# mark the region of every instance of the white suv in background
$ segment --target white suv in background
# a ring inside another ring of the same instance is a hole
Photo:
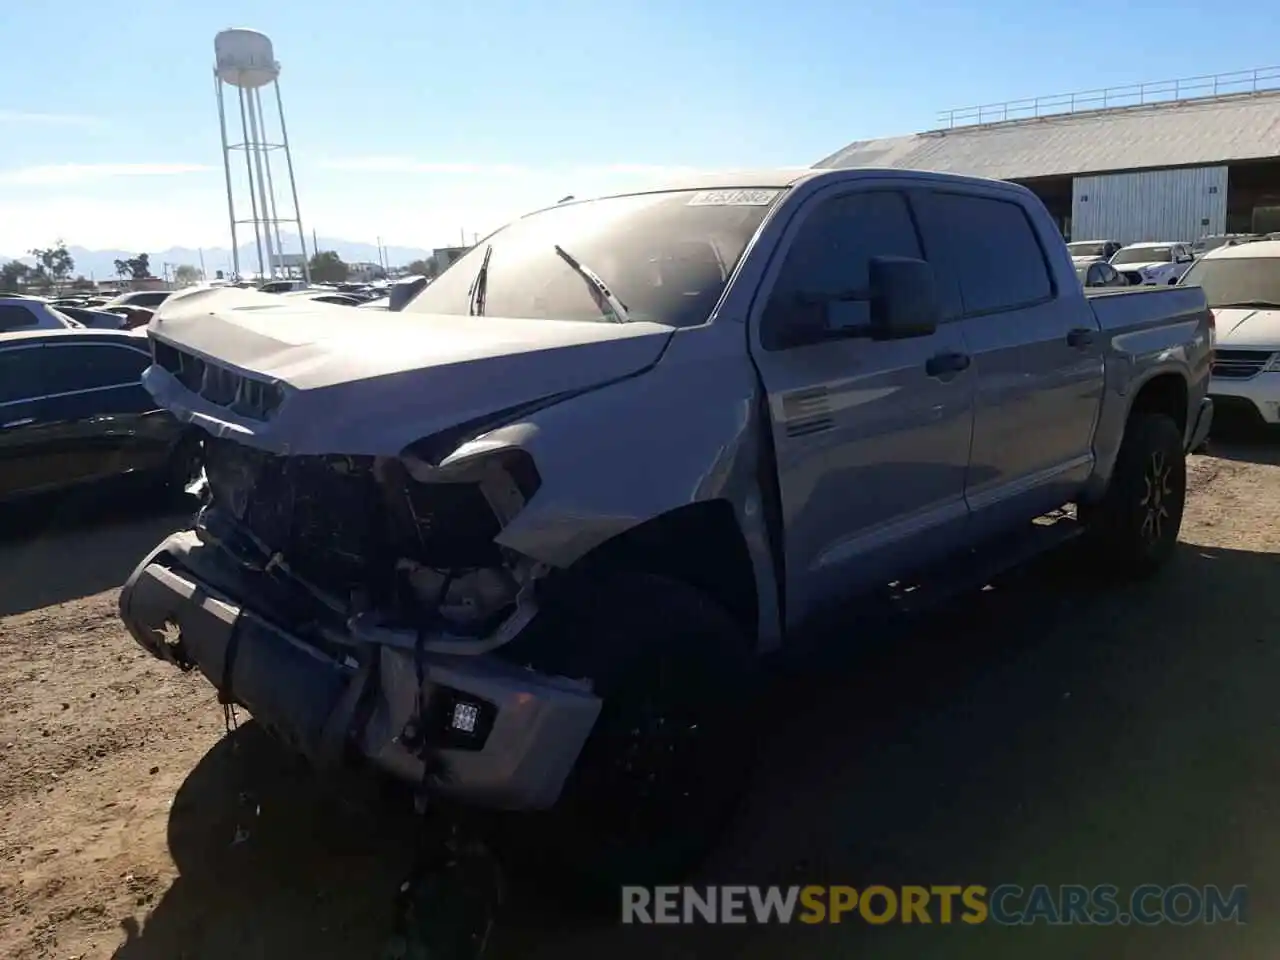
[[[1280,423],[1280,241],[1264,241],[1217,248],[1205,254],[1183,277],[1181,283],[1203,287],[1209,305],[1216,317],[1216,345],[1210,390],[1218,410],[1243,412],[1248,418],[1271,424]]]
[[[1175,285],[1183,274],[1187,272],[1194,260],[1189,244],[1174,242],[1142,242],[1128,245],[1116,252],[1109,262],[1134,285]]]

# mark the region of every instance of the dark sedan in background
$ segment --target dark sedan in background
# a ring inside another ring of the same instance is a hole
[[[199,469],[200,442],[192,432],[158,407],[141,383],[141,375],[151,362],[147,339],[143,334],[122,331],[66,329],[0,335],[0,503],[124,478],[152,481],[179,492]]]

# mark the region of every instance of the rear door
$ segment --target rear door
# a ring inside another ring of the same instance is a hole
[[[1017,194],[995,187],[953,192],[941,189],[913,193],[930,259],[937,258],[939,271],[957,284],[963,304],[963,336],[974,359],[977,382],[972,452],[965,490],[976,537],[995,535],[1072,500],[1093,467],[1092,439],[1103,387],[1102,337],[1078,282],[1058,290],[1047,251],[1054,238],[1040,233]]]
[[[80,483],[161,465],[175,433],[168,417],[156,410],[156,403],[141,384],[141,374],[150,364],[150,357],[141,344],[134,348],[116,342],[49,343],[43,354],[43,372],[48,386],[39,411],[47,459],[65,483]]]
[[[26,343],[18,345],[0,346],[0,501],[38,490],[45,481],[47,470],[40,456],[38,409],[40,388],[37,359],[41,351],[41,343]]]
[[[860,591],[890,582],[895,576],[949,552],[961,541],[968,516],[963,496],[972,424],[973,374],[964,368],[964,347],[959,323],[943,324],[932,336],[889,342],[814,337],[810,303],[833,295],[858,296],[869,287],[869,260],[875,256],[922,257],[921,241],[904,193],[879,180],[873,187],[851,183],[830,187],[806,201],[787,226],[779,252],[766,275],[751,324],[751,350],[767,394],[783,512],[787,621],[793,627]],[[845,322],[855,324],[866,321],[869,302],[860,298],[833,305]],[[938,364],[939,356],[958,362]]]

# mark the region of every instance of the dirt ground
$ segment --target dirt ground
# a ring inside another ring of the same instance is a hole
[[[568,912],[550,895],[526,884],[511,891],[490,952],[496,957],[839,957],[1051,957],[1276,957],[1280,952],[1280,764],[1276,749],[1280,724],[1280,459],[1273,446],[1230,446],[1192,459],[1192,493],[1179,557],[1157,580],[1134,586],[1101,585],[1067,555],[1048,560],[973,598],[948,606],[894,644],[847,643],[868,652],[780,682],[752,794],[722,848],[705,869],[704,882],[795,883],[1212,883],[1250,886],[1249,925],[1145,929],[804,927],[684,929],[630,928]],[[141,555],[182,518],[131,516],[115,523],[8,537],[0,552],[0,956],[13,959],[378,958],[392,924],[395,892],[410,863],[408,816],[315,784],[246,724],[229,737],[209,684],[153,661],[136,648],[116,619],[116,589]]]

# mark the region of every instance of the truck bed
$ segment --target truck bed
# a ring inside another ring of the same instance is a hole
[[[1189,324],[1188,337],[1197,324],[1204,320],[1209,312],[1205,295],[1201,287],[1165,286],[1161,287],[1117,288],[1096,288],[1086,291],[1086,297],[1102,330],[1117,333],[1144,330],[1163,330],[1182,324]]]

